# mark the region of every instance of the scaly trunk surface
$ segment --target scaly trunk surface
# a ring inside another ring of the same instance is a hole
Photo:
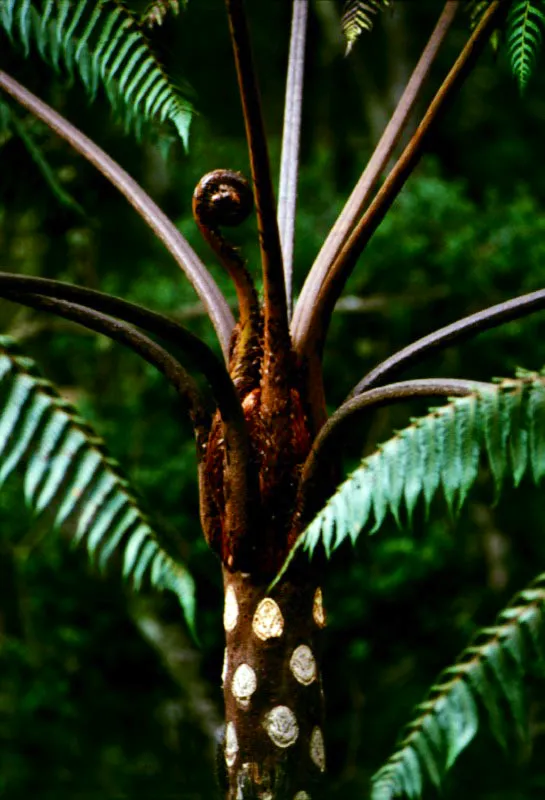
[[[224,615],[226,646],[222,677],[225,702],[226,720],[223,755],[227,773],[226,800],[310,800],[325,770],[325,755],[323,733],[323,697],[319,654],[320,634],[325,622],[321,587],[307,577],[302,583],[283,581],[268,594],[266,585],[255,583],[250,574],[230,571],[224,567],[225,606]]]

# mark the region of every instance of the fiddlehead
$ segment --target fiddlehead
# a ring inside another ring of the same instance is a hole
[[[243,400],[244,417],[249,418],[248,405],[253,412],[258,397],[262,354],[261,329],[261,314],[257,294],[251,277],[237,248],[225,238],[220,229],[223,225],[231,227],[242,223],[251,213],[253,206],[253,194],[249,184],[241,173],[230,170],[219,169],[206,174],[199,182],[193,194],[193,215],[202,234],[233,281],[236,290],[239,310],[239,319],[232,334],[229,356],[229,371],[239,397]],[[206,460],[200,487],[201,519],[207,540],[225,563],[233,563],[238,542],[226,533],[244,529],[248,508],[240,503],[240,492],[235,489],[232,477],[238,474],[247,474],[249,453],[225,447],[225,420],[219,411],[214,418],[208,442]],[[237,511],[243,505],[244,522],[239,521]]]
[[[261,351],[260,338],[261,324],[258,298],[252,279],[237,248],[224,238],[220,226],[237,226],[247,219],[253,208],[253,194],[248,182],[241,173],[230,170],[218,169],[206,174],[198,183],[193,196],[193,215],[203,236],[214,251],[234,282],[239,308],[239,321],[233,333],[230,350],[230,373],[241,397],[259,385],[259,364]]]

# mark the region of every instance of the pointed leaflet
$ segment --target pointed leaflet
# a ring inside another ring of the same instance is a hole
[[[458,512],[463,504],[471,487],[477,478],[479,467],[480,443],[479,439],[480,405],[469,398],[469,402],[464,403],[461,401],[456,407],[452,422],[454,430],[453,436],[454,440],[454,454],[456,473],[456,484],[452,481],[452,490],[454,512]]]
[[[464,680],[458,679],[450,684],[448,692],[445,696],[446,706],[443,712],[443,718],[446,728],[445,732],[448,744],[445,768],[447,771],[452,767],[459,755],[473,739],[478,729],[478,714],[476,705],[471,692]]]
[[[438,417],[438,411],[432,411],[431,415],[420,419],[418,423],[414,426],[414,431],[413,435],[417,438],[422,464],[422,485],[421,490],[424,496],[426,511],[428,515],[432,500],[440,484],[441,470],[441,460],[442,448],[436,444],[435,429],[435,421]]]
[[[509,454],[515,487],[519,485],[527,469],[529,448],[528,444],[529,430],[528,407],[528,393],[526,384],[515,384],[512,388],[510,393],[511,419],[511,427],[509,443]]]
[[[406,438],[406,472],[404,484],[404,500],[407,508],[409,525],[412,524],[413,513],[421,491],[425,469],[425,465],[420,457],[419,437],[417,427],[417,420],[411,420],[411,424],[416,422],[413,435]]]
[[[507,470],[506,445],[508,439],[510,427],[509,413],[505,413],[509,407],[503,401],[502,391],[500,390],[482,395],[483,418],[484,428],[484,437],[487,455],[495,485],[496,497],[498,497],[502,486],[504,477]]]
[[[545,473],[545,386],[543,381],[536,378],[528,388],[529,393],[528,404],[529,430],[529,451],[530,461],[533,477],[536,483],[542,478]]]
[[[0,485],[17,466],[24,471],[26,502],[37,511],[49,509],[55,528],[69,518],[75,530],[75,540],[80,541],[86,537],[90,554],[95,555],[100,551],[99,562],[102,567],[116,550],[125,548],[125,570],[128,577],[132,576],[134,586],[139,586],[147,573],[156,588],[172,590],[177,594],[189,624],[193,627],[194,599],[193,581],[184,568],[162,548],[162,542],[139,509],[125,479],[121,477],[116,463],[105,455],[101,441],[56,392],[52,385],[35,374],[33,362],[17,354],[13,341],[6,337],[0,337]],[[160,569],[154,566],[160,556]]]

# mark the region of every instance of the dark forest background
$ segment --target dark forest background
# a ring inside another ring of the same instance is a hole
[[[130,596],[115,569],[102,576],[88,563],[87,554],[25,511],[21,482],[14,477],[0,495],[0,796],[6,800],[215,798],[213,729],[221,722],[222,598],[220,566],[207,549],[199,531],[194,447],[188,426],[163,378],[117,345],[67,323],[1,301],[0,331],[15,336],[107,441],[158,522],[180,531],[198,590],[199,649],[192,642],[173,597]],[[487,51],[434,136],[431,147],[362,258],[335,315],[326,350],[326,389],[332,410],[371,366],[412,339],[486,306],[545,284],[545,73],[542,63],[522,98],[504,57]],[[353,551],[348,547],[333,558],[324,586],[329,622],[324,655],[327,708],[327,748],[331,798],[365,797],[369,778],[391,752],[403,725],[439,671],[453,661],[477,627],[489,624],[513,593],[545,568],[543,493],[526,483],[517,491],[506,490],[495,506],[491,482],[484,473],[457,521],[437,502],[429,520],[417,514],[411,530],[399,531],[392,522]],[[212,331],[183,275],[117,192],[46,129],[23,115],[62,187],[82,206],[83,213],[59,202],[19,138],[4,130],[0,139],[0,269],[68,280],[115,293],[173,315],[216,347]],[[222,2],[194,0],[185,13],[152,36],[171,76],[190,85],[199,114],[192,125],[189,154],[174,144],[167,159],[155,138],[138,142],[113,121],[103,96],[90,106],[79,83],[70,87],[34,56],[27,60],[0,33],[0,65],[80,126],[135,176],[175,221],[234,300],[234,296],[191,220],[191,194],[201,174],[217,167],[249,170]],[[364,164],[433,25],[436,2],[399,2],[344,59],[336,5],[320,0],[312,6],[296,249],[296,281],[298,287]],[[445,799],[530,800],[545,794],[545,695],[543,682],[528,685],[531,726],[526,740],[513,739],[506,755],[485,728],[448,778]],[[513,375],[517,365],[540,370],[545,360],[543,313],[436,356],[408,377],[439,375],[485,379]],[[249,2],[273,162],[278,168],[290,3]],[[415,404],[382,410],[354,431],[345,466],[426,408]],[[468,34],[462,16],[436,64],[434,83],[438,85]],[[258,261],[254,218],[235,234],[255,275]]]

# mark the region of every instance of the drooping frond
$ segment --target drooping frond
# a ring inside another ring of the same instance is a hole
[[[136,590],[148,579],[154,588],[172,590],[178,597],[189,625],[194,625],[194,588],[191,576],[175,556],[175,552],[163,536],[159,536],[139,508],[126,480],[121,476],[118,464],[105,453],[103,443],[67,402],[59,396],[53,385],[38,374],[34,362],[18,353],[14,341],[3,335],[0,339],[0,488],[17,467],[24,476],[25,503],[37,514],[49,509],[55,528],[65,525],[74,533],[74,542],[85,542],[90,558],[103,569],[114,554],[123,554],[123,575]]]
[[[545,475],[545,378],[541,374],[520,372],[517,379],[505,379],[488,390],[455,399],[425,416],[416,419],[362,461],[360,466],[339,487],[298,540],[295,548],[303,546],[311,555],[320,541],[329,555],[348,538],[355,542],[363,528],[374,518],[372,533],[379,529],[389,510],[398,523],[403,509],[410,521],[418,499],[422,498],[428,511],[433,498],[442,489],[450,510],[458,511],[477,477],[481,453],[486,456],[498,493],[506,476],[511,475],[516,487],[528,469],[536,483]]]
[[[115,111],[120,114],[127,127],[133,126],[138,132],[144,122],[171,120],[185,145],[192,113],[191,104],[183,98],[166,76],[151,48],[136,17],[118,0],[102,0],[96,3],[89,0],[3,0],[0,4],[0,24],[11,39],[20,41],[27,56],[30,52],[31,44],[35,44],[41,57],[52,63],[57,72],[63,65],[71,76],[78,72],[90,97],[94,97],[100,85],[104,87],[107,96]]]
[[[342,28],[347,44],[346,54],[350,52],[354,44],[363,31],[371,31],[374,21],[374,16],[390,4],[390,0],[347,0],[344,7],[341,19]]]
[[[477,732],[480,720],[479,707],[486,709],[493,732],[502,746],[506,747],[508,742],[507,728],[510,723],[523,736],[527,727],[524,697],[524,677],[537,668],[544,673],[545,655],[545,574],[541,574],[527,590],[521,591],[499,616],[495,625],[480,631],[472,645],[466,648],[453,666],[444,671],[430,691],[427,700],[417,707],[417,716],[408,726],[397,750],[373,777],[371,800],[392,800],[399,797],[420,798],[426,776],[437,786],[463,750],[469,745]]]
[[[506,38],[512,70],[521,90],[524,90],[534,70],[535,66],[542,43],[545,26],[545,5],[544,0],[513,0],[507,19]]]

